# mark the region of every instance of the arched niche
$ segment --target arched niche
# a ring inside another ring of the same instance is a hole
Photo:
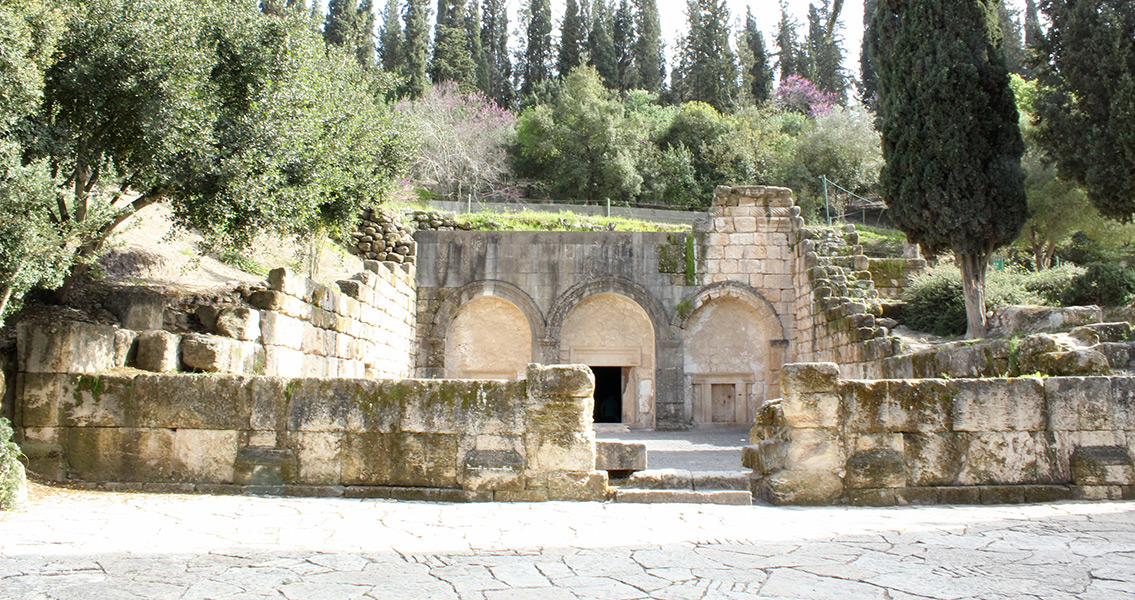
[[[532,333],[527,316],[513,303],[497,296],[479,296],[465,303],[458,310],[447,328],[445,340],[445,377],[453,379],[517,379],[524,374],[527,364],[532,361]]]
[[[586,296],[567,312],[560,329],[560,358],[562,362],[589,365],[596,374],[596,422],[616,422],[638,427],[652,427],[654,422],[655,374],[656,361],[654,325],[648,313],[635,301],[621,294],[607,292]]]

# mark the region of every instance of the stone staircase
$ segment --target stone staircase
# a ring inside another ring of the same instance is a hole
[[[751,471],[746,470],[728,471],[694,471],[683,469],[647,469],[647,448],[641,443],[602,440],[597,442],[597,469],[607,471],[610,478],[609,501],[623,503],[679,503],[737,505],[751,505],[753,501]]]

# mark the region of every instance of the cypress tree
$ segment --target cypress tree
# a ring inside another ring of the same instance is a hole
[[[773,73],[768,58],[763,36],[758,29],[751,10],[747,7],[743,38],[744,42],[749,54],[748,61],[745,68],[748,90],[753,102],[759,105],[765,103],[771,98],[773,83]]]
[[[1044,34],[1040,24],[1039,15],[1035,0],[1026,0],[1024,31],[1024,42],[1027,49],[1031,50],[1037,47],[1043,40]]]
[[[526,45],[521,64],[522,72],[521,95],[525,97],[534,91],[536,85],[549,78],[549,68],[552,56],[551,32],[552,28],[551,11],[549,0],[529,0],[524,16],[526,20]]]
[[[359,14],[359,6],[357,0],[329,0],[328,5],[328,12],[324,22],[323,36],[326,44],[341,47],[352,45],[356,40],[361,26],[358,22]]]
[[[729,41],[729,13],[725,0],[688,0],[687,9],[689,28],[683,44],[679,94],[683,101],[699,101],[707,103],[722,112],[729,112],[735,107],[738,94],[736,84],[738,73],[733,53]]]
[[[577,0],[567,0],[564,17],[561,27],[561,36],[557,68],[558,76],[563,77],[574,68],[582,63],[581,56],[586,37],[585,24],[580,13],[580,8]]]
[[[1025,75],[1025,52],[1021,32],[1021,28],[1003,1],[998,5],[998,22],[1000,29],[1007,67],[1010,73]]]
[[[596,0],[593,10],[591,31],[588,40],[590,51],[589,64],[594,67],[599,74],[604,86],[611,89],[618,89],[618,68],[616,52],[612,35],[612,18],[607,0]]]
[[[1040,4],[1050,23],[1049,34],[1038,43],[1035,56],[1039,92],[1035,104],[1038,115],[1040,144],[1055,162],[1060,177],[1076,182],[1084,188],[1090,201],[1106,217],[1128,222],[1135,216],[1135,7],[1130,0],[1047,0]]]
[[[780,4],[781,10],[781,19],[778,25],[776,39],[778,48],[777,63],[781,82],[793,75],[802,75],[799,55],[800,49],[797,40],[797,25],[790,15],[785,0],[781,0]]]
[[[505,0],[484,0],[482,15],[481,40],[488,72],[488,96],[501,107],[511,107],[514,99],[514,90],[512,84],[512,68],[511,59],[508,49],[508,20]]]
[[[375,18],[373,9],[372,0],[362,0],[359,5],[357,22],[359,29],[356,33],[356,39],[355,43],[357,60],[364,71],[374,71],[377,67],[376,57],[377,51],[375,43]]]
[[[472,90],[475,86],[475,66],[469,51],[465,29],[464,6],[462,0],[439,0],[439,17],[435,26],[434,52],[430,68],[431,81],[436,84],[453,80],[462,90]]]
[[[1024,146],[1018,126],[1018,115],[997,28],[997,0],[880,0],[874,16],[871,50],[878,78],[877,127],[881,134],[885,163],[879,185],[894,223],[914,242],[933,254],[952,249],[961,270],[967,314],[967,338],[984,336],[986,320],[984,290],[985,273],[991,253],[1015,239],[1027,217],[1021,162]]]
[[[638,87],[638,73],[634,66],[634,44],[635,40],[634,21],[629,0],[621,0],[614,18],[612,34],[613,43],[615,50],[618,75],[618,90],[625,91]]]
[[[825,0],[822,6],[811,5],[809,15],[808,53],[811,79],[820,89],[834,95],[838,104],[846,104],[848,83],[842,65],[842,52],[840,42],[837,36],[838,20],[830,10],[829,0]]]
[[[382,17],[382,25],[379,32],[378,52],[383,70],[390,72],[397,72],[405,66],[405,45],[400,17],[400,0],[387,0]]]
[[[637,36],[634,47],[634,64],[636,68],[639,86],[643,89],[656,93],[661,92],[665,77],[665,65],[660,20],[656,0],[633,0],[637,9],[635,23]]]
[[[869,49],[874,33],[873,18],[878,0],[865,0],[864,17],[864,34],[861,46],[860,63],[860,79],[858,85],[859,97],[865,106],[873,110],[876,102],[877,82],[874,65],[870,55]]]
[[[470,0],[465,17],[465,41],[472,61],[474,65],[474,76],[473,80],[476,88],[488,97],[491,97],[490,68],[484,50],[482,38],[481,12],[476,0]]]
[[[424,93],[429,84],[427,76],[427,65],[429,56],[428,27],[429,10],[426,4],[426,0],[407,0],[406,11],[404,15],[405,30],[405,44],[404,57],[408,79],[407,86],[411,97],[421,97]]]

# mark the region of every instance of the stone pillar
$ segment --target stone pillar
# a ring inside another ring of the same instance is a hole
[[[605,472],[595,470],[596,448],[593,428],[594,392],[594,377],[586,365],[564,365],[544,366],[530,363],[527,370],[524,446],[527,457],[526,487],[531,491],[542,490],[550,500],[603,500],[606,496],[607,481]]]
[[[768,474],[759,484],[758,493],[772,504],[823,505],[836,503],[842,497],[844,460],[839,434],[840,397],[837,390],[840,368],[834,363],[792,363],[784,365],[781,371],[782,399],[780,405],[784,429],[781,434],[784,438],[783,468]],[[758,442],[767,432],[763,426],[759,432],[756,426],[752,433],[753,441]]]

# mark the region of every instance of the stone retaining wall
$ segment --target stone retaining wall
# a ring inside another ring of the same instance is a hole
[[[832,504],[844,502],[862,505],[941,503],[994,503],[1081,499],[1135,498],[1135,377],[1075,377],[951,380],[841,380],[835,363],[787,364],[782,371],[783,398],[763,405],[744,453],[744,462],[760,478],[759,493],[774,504]]]
[[[17,408],[17,426],[33,472],[49,479],[156,486],[160,489],[208,491],[252,490],[365,497],[414,497],[475,500],[604,500],[607,477],[595,470],[595,440],[591,429],[593,377],[584,366],[529,366],[526,381],[395,381],[195,375],[72,374],[24,373],[21,398]]]
[[[926,270],[927,262],[920,258],[870,258],[868,268],[876,290],[882,298],[895,299],[901,298],[906,288],[910,285],[912,278]]]

